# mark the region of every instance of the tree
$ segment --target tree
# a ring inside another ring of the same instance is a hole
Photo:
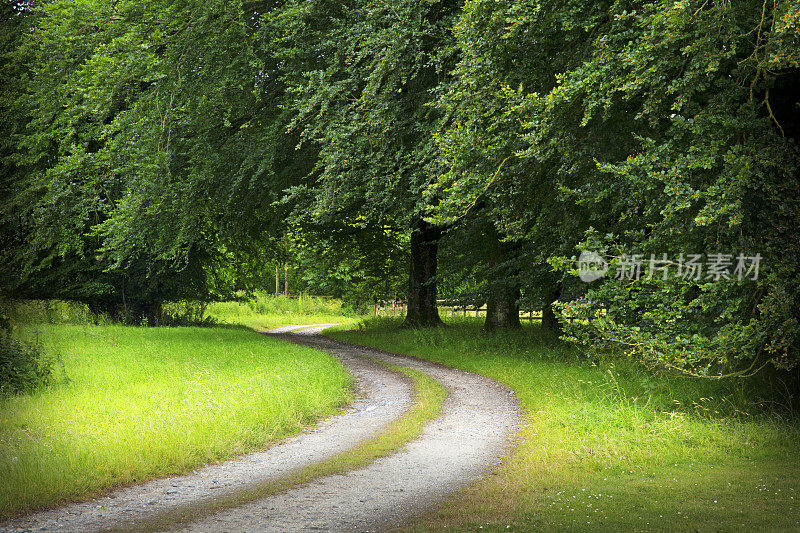
[[[524,240],[540,253],[535,262],[545,299],[554,300],[569,280],[544,271],[541,265],[553,265],[563,273],[574,272],[570,258],[582,247],[610,255],[713,252],[727,251],[734,256],[762,254],[770,265],[756,283],[727,280],[644,279],[637,281],[612,279],[584,286],[563,312],[584,318],[567,325],[569,337],[596,346],[606,341],[651,364],[701,375],[717,374],[725,369],[749,374],[768,361],[784,369],[796,365],[798,344],[797,239],[798,202],[797,97],[787,91],[798,82],[796,2],[713,4],[698,2],[639,4],[572,2],[568,4],[526,0],[505,3],[468,1],[455,31],[461,56],[451,84],[437,103],[451,121],[439,144],[447,172],[440,179],[435,220],[454,220],[470,206],[489,200],[497,226],[507,238]]]
[[[625,280],[607,282],[574,305],[586,314],[601,304],[608,309],[606,317],[592,320],[592,332],[574,330],[575,337],[601,339],[616,345],[652,364],[701,375],[726,373],[750,374],[768,362],[785,369],[797,364],[799,342],[796,258],[800,245],[796,231],[800,210],[798,201],[797,96],[788,91],[800,81],[796,49],[798,5],[794,3],[739,2],[735,4],[706,5],[698,2],[644,7],[634,12],[620,12],[602,28],[604,39],[595,41],[592,59],[567,75],[544,108],[545,132],[579,127],[589,132],[612,125],[623,114],[637,144],[623,157],[598,159],[596,185],[584,183],[581,198],[613,198],[611,209],[618,219],[590,237],[602,248],[649,256],[671,250],[684,253],[729,254],[735,263],[737,256],[764,256],[764,269],[758,280],[716,279],[707,271],[698,279],[673,277],[629,283]],[[563,110],[577,106],[584,110],[579,120],[562,121]],[[563,145],[561,153],[574,152],[575,146]]]
[[[571,337],[595,345],[605,340],[653,365],[707,376],[727,370],[750,373],[769,361],[782,368],[796,365],[798,336],[796,274],[797,234],[784,228],[796,227],[798,182],[796,136],[797,98],[789,96],[786,88],[797,83],[796,28],[797,6],[787,2],[770,6],[756,2],[717,5],[684,3],[612,6],[607,16],[593,14],[591,9],[560,12],[562,26],[587,31],[584,59],[564,66],[556,84],[540,93],[519,88],[510,93],[524,116],[526,149],[516,152],[519,159],[558,167],[559,190],[577,209],[584,205],[587,225],[583,247],[614,255],[716,253],[763,255],[770,265],[754,284],[733,279],[670,279],[610,280],[599,283],[565,309],[586,319],[567,326]],[[533,9],[521,18],[523,26],[544,11]]]
[[[62,2],[50,2],[35,6],[25,5],[15,17],[24,21],[24,30],[13,45],[5,49],[4,59],[12,73],[3,87],[3,105],[10,135],[4,139],[4,178],[9,194],[2,213],[4,235],[11,243],[3,252],[3,286],[17,296],[80,299],[115,315],[117,303],[134,308],[133,315],[143,315],[146,307],[158,306],[159,298],[149,298],[156,286],[174,286],[175,277],[166,264],[143,257],[129,268],[110,272],[108,261],[100,257],[101,242],[91,229],[106,218],[120,190],[121,176],[114,170],[107,144],[116,129],[115,121],[125,110],[129,102],[147,83],[148,62],[131,50],[138,50],[140,31],[136,26],[116,24],[121,13],[135,17],[128,6],[99,5],[94,11],[85,6]],[[105,77],[114,61],[122,62],[121,75]],[[186,288],[198,280],[186,275]]]
[[[8,179],[14,183],[3,217],[4,235],[17,240],[5,251],[4,283],[18,296],[81,299],[108,313],[157,316],[161,301],[184,298],[211,299],[230,297],[234,290],[251,286],[263,259],[263,248],[269,248],[285,218],[286,208],[268,209],[313,159],[306,151],[293,151],[296,140],[284,133],[289,114],[280,107],[279,59],[273,54],[269,14],[265,7],[224,2],[155,2],[145,9],[137,2],[76,3],[57,0],[38,4],[29,17],[31,28],[6,55],[16,72],[4,95],[14,133],[3,148]]]
[[[533,123],[524,95],[546,93],[556,86],[558,73],[580,64],[589,54],[588,28],[581,24],[566,24],[565,13],[578,12],[588,20],[602,15],[606,8],[603,4],[517,1],[501,3],[481,0],[467,2],[454,31],[460,57],[452,78],[440,92],[436,105],[447,119],[447,128],[437,139],[444,170],[437,185],[438,201],[433,219],[441,223],[458,221],[481,205],[501,244],[491,262],[507,265],[490,274],[491,294],[503,294],[505,280],[514,280],[523,297],[528,305],[542,308],[545,328],[558,329],[551,308],[565,280],[547,261],[552,257],[571,252],[588,226],[588,218],[582,207],[573,203],[564,193],[573,173],[587,172],[587,166],[569,167],[559,157],[540,158],[530,152],[531,145],[526,137]],[[510,307],[491,305],[493,309]]]
[[[455,1],[374,3],[360,0],[335,3],[319,0],[298,3],[292,13],[291,34],[297,36],[298,53],[316,56],[316,62],[294,84],[298,114],[292,127],[302,131],[303,141],[319,147],[319,160],[312,185],[294,191],[296,198],[308,200],[302,204],[309,219],[325,222],[343,218],[357,224],[389,225],[406,228],[410,235],[410,260],[407,326],[437,325],[441,323],[436,306],[437,251],[443,228],[424,220],[428,212],[426,195],[438,172],[436,147],[432,137],[440,117],[429,104],[442,78],[447,77],[450,66],[449,30],[461,4]]]

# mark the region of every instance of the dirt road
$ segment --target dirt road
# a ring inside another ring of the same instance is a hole
[[[321,421],[314,429],[285,441],[265,451],[200,469],[193,474],[157,480],[115,491],[103,498],[35,514],[0,525],[0,531],[92,531],[152,527],[152,518],[185,507],[200,508],[205,501],[285,476],[311,464],[318,463],[377,435],[406,411],[413,401],[413,390],[406,376],[389,371],[370,358],[422,371],[441,383],[449,392],[439,416],[425,427],[421,436],[397,453],[348,473],[338,474],[181,525],[182,531],[372,531],[386,529],[422,512],[469,483],[474,482],[505,455],[522,417],[512,392],[486,378],[427,362],[337,342],[318,334],[326,325],[281,327],[265,333],[325,351],[337,357],[354,377],[358,391],[356,401],[341,414]],[[163,528],[172,529],[166,521]]]

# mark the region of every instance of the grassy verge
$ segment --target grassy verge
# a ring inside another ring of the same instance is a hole
[[[437,382],[423,373],[412,369],[381,363],[391,370],[405,374],[412,380],[415,392],[414,404],[402,417],[381,434],[351,449],[322,462],[311,465],[283,478],[247,487],[241,490],[153,516],[146,520],[124,524],[111,531],[130,531],[147,532],[174,529],[178,525],[190,523],[203,517],[308,483],[318,478],[355,469],[368,464],[378,458],[394,453],[407,443],[420,435],[426,423],[438,415],[447,391]]]
[[[800,429],[795,422],[770,413],[762,382],[710,382],[655,376],[620,362],[590,361],[533,326],[516,333],[483,334],[478,323],[463,320],[436,330],[397,330],[397,320],[372,321],[358,331],[330,333],[333,338],[407,354],[492,377],[515,390],[527,414],[528,423],[522,431],[519,449],[495,476],[471,488],[406,529],[416,531],[460,530],[503,531],[756,530],[800,530]]]
[[[349,398],[350,379],[342,367],[327,354],[265,337],[243,328],[148,328],[78,325],[42,325],[35,328],[43,348],[62,354],[64,379],[36,394],[0,399],[0,518],[96,493],[108,487],[181,472],[259,448],[298,431],[311,420],[332,413]]]

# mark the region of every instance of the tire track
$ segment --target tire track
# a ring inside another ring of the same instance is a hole
[[[168,513],[180,508],[201,505],[252,486],[278,479],[330,458],[376,436],[404,414],[413,403],[413,389],[407,376],[390,371],[374,361],[341,350],[333,353],[353,376],[356,390],[354,401],[340,414],[321,420],[310,430],[285,440],[264,451],[197,469],[191,474],[158,479],[112,491],[91,501],[70,504],[24,516],[0,524],[0,531],[102,531],[130,527],[161,513]],[[278,328],[284,331],[292,328]]]
[[[200,469],[189,475],[156,480],[110,492],[107,496],[89,502],[67,505],[0,524],[0,531],[95,531],[150,528],[154,517],[197,506],[257,485],[283,478],[308,466],[319,463],[374,437],[405,413],[413,402],[413,391],[406,376],[390,371],[374,360],[421,371],[441,383],[449,391],[439,416],[424,427],[421,436],[394,454],[347,473],[336,474],[178,526],[180,531],[374,531],[393,527],[425,511],[468,484],[478,480],[505,455],[523,418],[512,392],[490,379],[425,361],[335,341],[319,334],[327,325],[277,327],[265,334],[326,351],[339,359],[353,375],[359,392],[354,402],[343,413],[321,421],[313,430],[286,440],[265,451]]]
[[[262,500],[253,502],[188,525],[180,531],[258,531],[269,532],[292,531],[375,531],[395,526],[424,511],[471,482],[479,480],[486,471],[504,456],[523,418],[512,392],[487,378],[424,361],[339,342],[319,335],[324,326],[280,333],[282,338],[337,354],[344,350],[353,355],[375,358],[388,363],[422,371],[443,384],[449,393],[439,417],[426,426],[420,438],[411,442],[399,453],[378,459],[368,466],[347,473],[334,475]]]

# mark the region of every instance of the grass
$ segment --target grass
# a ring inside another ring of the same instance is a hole
[[[215,322],[223,324],[239,324],[258,330],[264,330],[281,326],[300,324],[331,323],[339,323],[350,324],[357,322],[355,318],[346,314],[338,300],[329,300],[313,297],[287,298],[283,296],[274,297],[270,296],[258,295],[255,300],[243,302],[216,302],[208,305],[207,313]]]
[[[305,484],[319,478],[356,469],[397,451],[408,442],[419,436],[427,422],[438,416],[447,391],[437,382],[422,372],[377,361],[391,370],[407,375],[412,381],[415,392],[414,404],[402,417],[379,435],[351,449],[322,462],[313,464],[285,477],[246,487],[240,490],[153,516],[145,520],[122,525],[113,531],[132,531],[145,532],[171,530],[209,515]]]
[[[800,530],[800,429],[795,421],[779,416],[761,382],[712,382],[656,376],[623,361],[587,361],[580,353],[532,326],[520,332],[482,333],[478,320],[453,320],[448,328],[398,331],[396,319],[371,320],[357,331],[329,333],[334,338],[414,356],[489,376],[514,389],[529,420],[521,431],[519,448],[496,473],[405,528],[410,531],[559,531],[698,530],[703,531]]]
[[[0,400],[0,518],[95,494],[109,487],[123,485],[154,477],[186,472],[198,466],[260,448],[297,431],[316,418],[334,413],[349,397],[350,377],[333,358],[320,352],[268,338],[243,328],[149,328],[58,324],[28,328],[27,335],[37,334],[43,348],[60,353],[62,362],[58,383],[37,393]]]
[[[234,325],[239,324],[257,331],[262,331],[281,326],[308,324],[345,324],[352,325],[358,322],[358,319],[340,315],[323,315],[319,314],[309,315],[273,314],[254,314],[237,316],[227,315],[210,315],[213,316],[219,316],[218,323],[226,325]]]
[[[258,330],[262,330],[287,325],[321,323],[356,323],[356,316],[344,308],[340,300],[303,295],[291,298],[282,295],[274,296],[258,292],[252,299],[243,301],[215,302],[207,305],[201,318],[199,302],[189,301],[165,303],[164,310],[168,324],[197,325],[202,320],[202,325],[239,325]],[[111,324],[107,317],[92,315],[87,305],[77,302],[52,300],[17,301],[10,311],[14,322],[24,324]]]

